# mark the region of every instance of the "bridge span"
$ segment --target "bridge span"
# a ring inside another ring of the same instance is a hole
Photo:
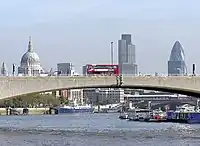
[[[196,101],[197,99],[198,98],[190,97],[189,97],[185,95],[135,95],[125,94],[124,97],[126,100],[131,101],[163,101],[161,102],[166,101]]]
[[[62,76],[53,77],[0,77],[0,99],[2,99],[24,94],[55,90],[75,88],[104,88],[108,87],[119,88],[119,86],[116,86],[116,76],[76,76],[72,77]],[[145,89],[163,91],[172,92],[189,95],[191,96],[195,96],[199,97],[200,93],[200,76],[175,76],[163,77],[155,76],[157,77],[149,76],[123,76],[123,80],[124,84],[121,88],[126,88]]]

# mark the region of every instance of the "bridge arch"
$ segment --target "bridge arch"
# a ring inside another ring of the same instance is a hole
[[[125,88],[130,89],[137,89],[152,90],[166,92],[181,94],[195,97],[200,98],[200,91],[193,90],[189,90],[180,88],[162,87],[156,86],[152,86],[136,85],[124,85],[120,86],[114,85],[106,86],[108,85],[103,85],[99,86],[92,86],[76,87],[71,87],[66,89],[77,89],[92,88],[120,88],[127,89]],[[60,89],[54,89],[57,90],[62,90]]]
[[[42,91],[36,92],[32,92],[24,94],[17,95],[15,96],[11,96],[14,97],[22,95],[33,94],[35,93],[48,92],[61,90],[72,89],[84,89],[91,88],[89,89],[106,88],[114,88],[131,89],[137,89],[152,90],[164,92],[167,92],[181,94],[186,95],[198,98],[200,98],[200,92],[195,90],[193,91],[194,90],[189,90],[178,88],[163,87],[151,86],[135,85],[124,85],[120,86],[114,85],[95,85],[97,86],[93,85],[95,86],[81,86],[65,88],[59,88],[53,89]],[[11,98],[11,97],[7,97],[7,98]],[[4,97],[3,99],[5,99]]]

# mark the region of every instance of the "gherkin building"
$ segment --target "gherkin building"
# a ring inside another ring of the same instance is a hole
[[[187,73],[187,69],[185,61],[185,56],[184,51],[179,41],[176,41],[172,48],[170,56],[168,63],[168,75],[171,76],[177,76],[186,75]]]

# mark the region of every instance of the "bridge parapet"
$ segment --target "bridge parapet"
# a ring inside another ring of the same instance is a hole
[[[9,97],[35,92],[50,91],[48,90],[60,89],[76,87],[94,86],[103,85],[111,85],[115,84],[116,80],[114,76],[112,77],[105,76],[95,77],[82,77],[84,76],[78,77],[66,77],[60,76],[62,77],[57,76],[59,77],[0,77],[0,85],[1,83],[0,90],[0,98],[4,98]]]
[[[125,76],[123,77],[124,85],[145,86],[159,87],[170,88],[176,88],[186,90],[196,91],[200,91],[200,76],[169,76],[165,77],[153,76],[155,77],[149,76],[145,76],[129,77]]]
[[[19,95],[24,94],[36,92],[48,91],[56,89],[72,88],[76,87],[80,87],[103,86],[101,85],[110,86],[116,84],[116,77],[114,76],[76,76],[72,77],[64,76],[52,76],[50,77],[0,77],[0,98],[5,98]],[[123,76],[123,85],[125,86],[140,87],[145,89],[145,87],[160,88],[169,88],[173,89],[173,88],[181,90],[185,90],[193,92],[198,92],[199,95],[200,93],[200,76],[171,76],[167,77],[151,76]]]

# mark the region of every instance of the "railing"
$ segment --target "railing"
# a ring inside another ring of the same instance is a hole
[[[58,74],[60,75],[55,74],[51,74],[51,75],[47,73],[44,74],[42,74],[31,76],[18,74],[18,75],[9,74],[5,76],[6,75],[0,75],[2,77],[40,77],[55,76],[59,76],[57,77],[61,76],[64,77],[62,76],[66,77],[64,76],[69,77],[75,77],[80,76],[85,77],[83,76],[88,77],[92,77],[96,76],[94,77],[109,76],[118,76],[114,74],[105,75],[107,74],[88,74],[90,75],[78,74],[73,75],[65,74]],[[175,75],[161,74],[157,75],[153,74],[140,74],[132,75],[134,74],[127,75],[129,74],[125,74],[121,76],[125,77],[128,76],[132,77],[130,76],[135,77],[185,77],[200,76],[200,74],[192,75],[194,74],[182,75]]]

